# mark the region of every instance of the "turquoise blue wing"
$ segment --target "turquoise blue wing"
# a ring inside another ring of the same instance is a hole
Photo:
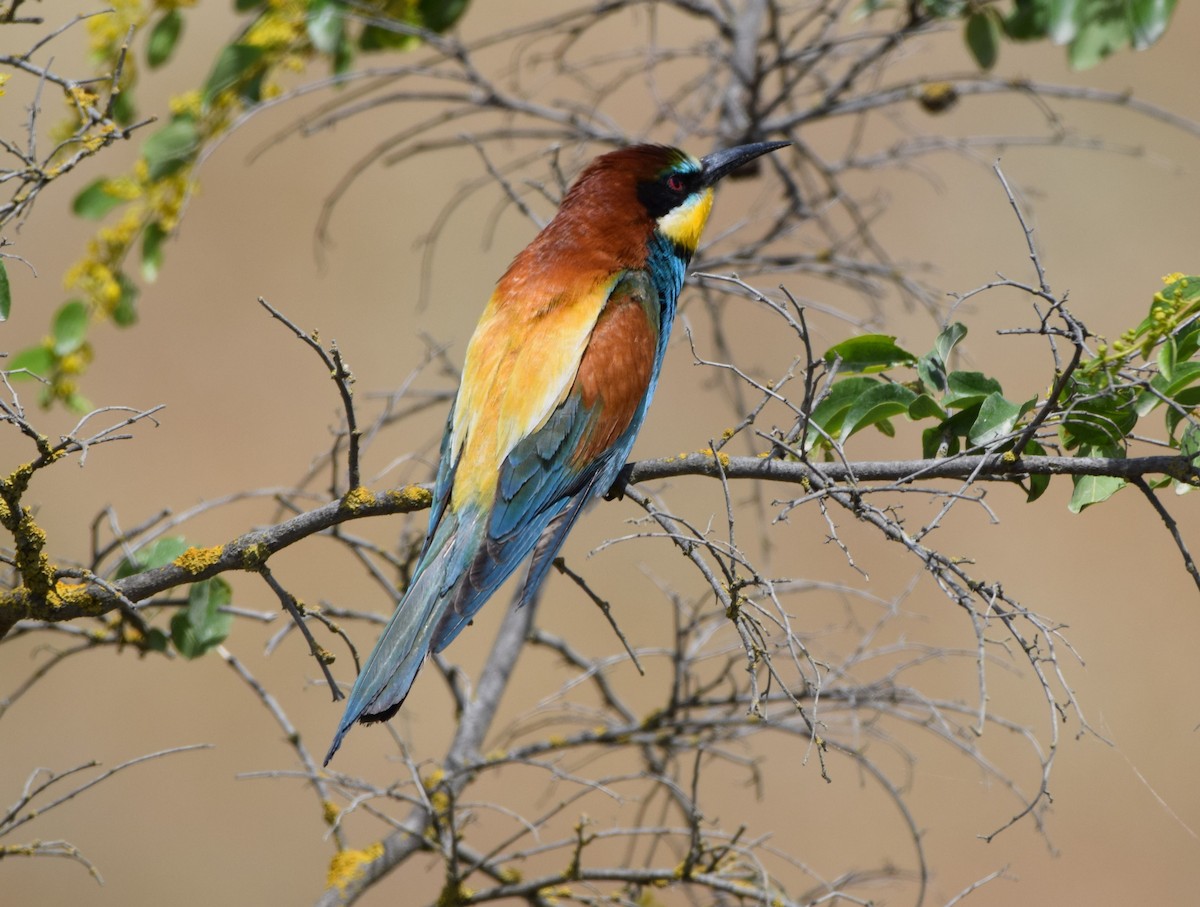
[[[432,644],[436,652],[450,643],[488,598],[529,555],[537,550],[523,593],[525,597],[535,592],[572,525],[590,500],[608,490],[625,462],[645,414],[649,391],[658,372],[658,299],[648,273],[632,270],[615,284],[584,354],[575,383],[566,396],[537,430],[514,446],[502,464],[483,545],[438,628]],[[629,355],[627,364],[611,350],[628,350],[631,342],[642,355]]]

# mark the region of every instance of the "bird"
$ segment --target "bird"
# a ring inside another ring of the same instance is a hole
[[[526,602],[537,590],[586,504],[609,491],[623,468],[655,392],[685,274],[711,210],[715,183],[748,162],[791,143],[767,140],[733,147],[698,158],[671,146],[636,144],[603,154],[586,166],[564,195],[555,216],[515,258],[498,281],[468,345],[459,386],[441,444],[426,538],[404,595],[354,683],[324,764],[328,765],[353,723],[386,721],[400,709],[427,655],[444,650],[526,557],[531,561],[518,603]]]

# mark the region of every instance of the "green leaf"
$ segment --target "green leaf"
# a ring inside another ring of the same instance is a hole
[[[169,536],[160,538],[123,559],[115,571],[114,578],[119,579],[172,563],[191,546],[183,536]]]
[[[336,0],[313,0],[308,10],[306,18],[306,27],[309,38],[313,45],[320,53],[329,55],[335,53],[342,42],[344,33],[344,20],[342,10]]]
[[[1157,359],[1160,373],[1168,382],[1172,379],[1177,359],[1177,345],[1173,337],[1167,336],[1159,347]]]
[[[39,344],[20,351],[5,363],[5,369],[11,380],[31,380],[35,378],[48,376],[54,369],[55,357],[51,349],[44,345]]]
[[[1023,407],[1012,403],[998,393],[992,393],[982,401],[978,415],[968,434],[970,445],[982,447],[995,442],[1010,433],[1023,412]]]
[[[1000,383],[996,380],[978,372],[954,371],[947,376],[947,390],[942,400],[944,407],[965,408],[980,403],[992,394],[1000,394],[1002,390]]]
[[[367,52],[391,49],[402,50],[417,46],[422,43],[420,38],[408,32],[377,25],[366,25],[360,34],[358,43],[361,50]]]
[[[1073,476],[1074,490],[1068,507],[1071,512],[1078,513],[1089,506],[1105,501],[1127,484],[1124,479],[1106,476]],[[1105,457],[1124,458],[1123,448],[1111,445],[1083,445],[1078,455],[1090,457]]]
[[[468,0],[419,0],[418,9],[422,25],[432,31],[440,33],[444,32],[454,25],[463,14],[468,6]]]
[[[1182,362],[1190,360],[1200,348],[1200,317],[1178,327],[1173,339],[1175,340],[1177,362]]]
[[[1040,475],[1030,475],[1028,479],[1029,483],[1027,494],[1027,503],[1032,503],[1042,496],[1050,484],[1051,476],[1047,474]],[[1034,456],[1044,456],[1048,453],[1040,443],[1031,439],[1025,447],[1025,453]]]
[[[52,325],[53,351],[57,356],[65,356],[77,350],[85,341],[89,322],[89,313],[87,305],[79,300],[71,300],[63,305],[56,314]]]
[[[1047,29],[1051,39],[1056,44],[1063,45],[1073,41],[1078,32],[1079,6],[1087,0],[1050,0],[1046,3],[1047,13]]]
[[[948,418],[948,414],[934,398],[927,394],[919,394],[909,407],[907,415],[910,419],[917,420],[933,418],[943,421]]]
[[[95,407],[88,398],[76,392],[71,394],[66,398],[65,403],[66,407],[71,411],[80,414],[87,413],[95,410]]]
[[[1180,422],[1187,418],[1195,407],[1200,406],[1200,387],[1192,387],[1174,394],[1174,401],[1177,406],[1168,408],[1166,412],[1165,421],[1169,436],[1173,438],[1176,430]],[[1186,412],[1180,412],[1179,408],[1183,408]]]
[[[1000,28],[996,19],[985,9],[968,16],[965,28],[965,41],[978,66],[984,70],[990,70],[997,61],[1000,43]]]
[[[183,657],[190,659],[197,658],[226,639],[232,627],[232,615],[220,611],[221,607],[228,605],[232,598],[231,589],[227,581],[219,576],[193,584],[190,589],[188,605],[173,616],[170,623],[172,642]]]
[[[946,422],[941,425],[924,430],[922,434],[922,456],[928,459],[933,459],[956,455],[960,451],[961,447],[958,436],[947,429]]]
[[[149,224],[143,234],[142,243],[142,276],[149,283],[155,282],[160,272],[163,258],[162,245],[167,236],[158,221]]]
[[[1171,370],[1172,377],[1168,380],[1164,374],[1157,375],[1151,379],[1150,386],[1156,393],[1145,391],[1138,396],[1135,408],[1136,413],[1140,416],[1144,416],[1158,406],[1163,398],[1176,399],[1180,392],[1200,379],[1200,362],[1184,362]]]
[[[99,220],[114,208],[124,203],[126,200],[108,192],[109,180],[103,177],[94,181],[77,194],[73,201],[72,210],[78,216],[93,220]]]
[[[940,332],[934,343],[934,349],[922,357],[917,364],[918,376],[929,391],[943,394],[947,388],[947,368],[953,349],[967,334],[967,329],[963,324],[955,322],[949,325]]]
[[[165,653],[167,649],[169,638],[162,630],[156,627],[151,627],[145,635],[143,644],[143,648],[147,650],[161,653]]]
[[[1082,379],[1073,383],[1070,398],[1064,413],[1062,428],[1063,444],[1070,449],[1082,445],[1099,445],[1112,446],[1121,444],[1136,424],[1138,418],[1137,395],[1131,387],[1102,388]]]
[[[947,388],[947,377],[945,364],[933,351],[921,357],[916,366],[918,375],[925,388],[932,393],[944,393]]]
[[[224,46],[205,85],[204,94],[204,103],[211,103],[216,96],[227,89],[237,86],[241,83],[248,83],[255,67],[259,64],[264,52],[262,47],[234,43]]]
[[[11,289],[6,266],[4,260],[0,257],[0,322],[4,322],[9,318],[11,310]]]
[[[1070,43],[1068,50],[1068,60],[1071,67],[1079,70],[1093,67],[1111,54],[1127,45],[1131,38],[1127,22],[1121,16],[1111,16],[1099,13],[1081,23],[1078,33]]]
[[[826,362],[832,364],[836,359],[840,359],[839,374],[857,374],[879,372],[897,366],[911,366],[917,361],[915,356],[896,345],[894,336],[870,334],[852,338],[836,345],[827,350],[823,357]]]
[[[151,31],[147,46],[147,57],[149,65],[152,69],[160,66],[166,63],[172,55],[183,28],[183,18],[178,8],[171,8],[166,13],[155,25]]]
[[[866,377],[851,377],[834,383],[825,397],[813,410],[809,418],[810,424],[824,431],[829,437],[834,438],[839,434],[845,415],[856,400],[864,393],[873,388],[882,385],[877,379]],[[818,432],[810,432],[808,438],[809,449],[823,439]]]
[[[266,0],[235,0],[234,7],[237,12],[246,12],[257,8],[263,6]]]
[[[1046,0],[1016,0],[1015,9],[1002,23],[1005,34],[1014,41],[1023,41],[1038,40],[1047,37],[1049,26],[1049,12]]]
[[[1165,31],[1177,0],[1133,0],[1129,4],[1130,25],[1132,34],[1132,42],[1135,49],[1142,50],[1155,43]]]
[[[348,72],[354,64],[356,50],[344,29],[342,37],[335,51],[333,61],[333,72],[338,75]]]
[[[950,324],[935,338],[934,351],[944,364],[948,364],[953,349],[968,333],[967,327],[961,323],[955,322]]]
[[[903,385],[891,383],[881,383],[859,395],[845,415],[839,435],[839,440],[844,441],[860,430],[872,425],[878,425],[886,434],[891,426],[886,423],[890,417],[906,414],[918,395]]]
[[[119,327],[128,327],[136,323],[138,319],[136,307],[136,301],[140,294],[140,288],[121,270],[117,273],[116,278],[121,290],[121,294],[112,312],[112,318]]]
[[[142,154],[147,163],[150,180],[157,180],[174,172],[189,161],[199,147],[200,139],[197,127],[194,121],[187,117],[177,117],[149,137],[142,146]]]
[[[1200,455],[1200,427],[1193,423],[1187,426],[1180,440],[1179,449],[1181,455],[1189,458],[1194,466],[1198,465],[1197,460]],[[1195,490],[1196,486],[1189,483],[1173,480],[1174,490],[1179,495]]]
[[[923,450],[926,457],[953,455],[960,451],[972,427],[978,418],[982,400],[955,413],[941,423],[927,439],[923,434]]]
[[[123,88],[114,98],[112,104],[113,118],[120,126],[130,126],[137,117],[137,108],[133,98],[132,89],[128,86]]]

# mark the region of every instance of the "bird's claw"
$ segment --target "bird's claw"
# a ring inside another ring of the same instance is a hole
[[[633,464],[627,462],[618,473],[612,484],[603,495],[604,500],[608,501],[619,500],[623,499],[626,487],[632,474]]]

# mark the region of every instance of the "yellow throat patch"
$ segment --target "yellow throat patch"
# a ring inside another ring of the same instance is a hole
[[[713,204],[713,189],[709,187],[658,219],[657,225],[660,232],[678,246],[685,248],[690,253],[695,252]]]

